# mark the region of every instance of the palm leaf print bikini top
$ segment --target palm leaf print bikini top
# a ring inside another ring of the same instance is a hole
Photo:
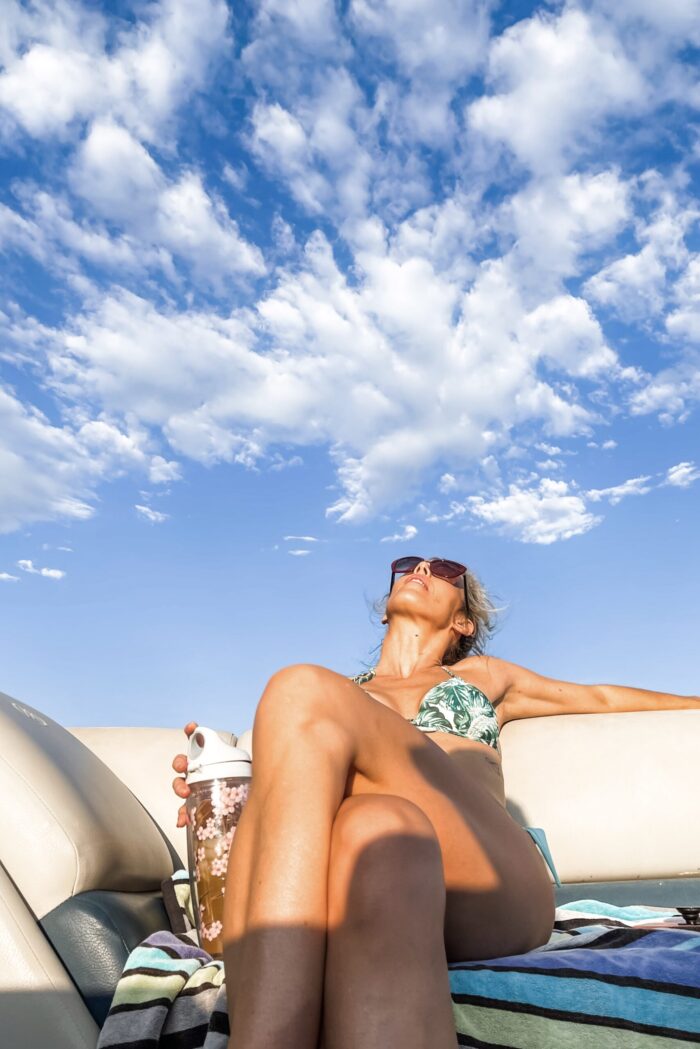
[[[482,691],[472,684],[468,683],[445,666],[440,666],[450,677],[448,681],[440,682],[429,690],[422,699],[418,712],[415,717],[406,719],[423,732],[447,732],[456,734],[464,738],[484,743],[499,751],[499,727],[494,707]],[[361,686],[373,679],[376,673],[375,667],[366,672],[355,676],[350,679]]]

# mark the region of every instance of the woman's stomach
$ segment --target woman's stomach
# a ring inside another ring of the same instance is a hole
[[[502,806],[506,805],[501,754],[490,745],[467,739],[454,733],[442,732],[424,733],[451,757],[456,766],[470,778],[477,777],[479,781]]]

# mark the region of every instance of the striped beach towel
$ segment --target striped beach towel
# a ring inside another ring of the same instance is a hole
[[[553,934],[546,946],[522,955],[448,966],[458,1044],[481,1049],[685,1049],[690,1044],[700,1044],[700,932],[674,928],[649,929],[649,923],[679,922],[676,910],[640,907],[621,908],[584,900],[558,908]],[[194,943],[188,931],[153,933],[129,955],[96,1049],[226,1049],[229,1027],[223,965]],[[177,872],[179,906],[185,927],[192,919],[183,872]]]
[[[689,1044],[700,1045],[700,929],[653,928],[649,925],[675,925],[681,918],[675,910],[643,907],[616,907],[589,899],[557,908],[555,929],[547,945],[523,955],[450,965],[450,981],[458,1044],[476,1049],[686,1049]]]

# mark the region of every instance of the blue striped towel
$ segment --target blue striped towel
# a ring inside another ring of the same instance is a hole
[[[678,922],[679,916],[673,909],[613,906],[586,899],[557,908],[555,928],[547,945],[525,954],[448,966],[458,1044],[480,1049],[687,1049],[688,1044],[700,1044],[700,931],[678,928],[645,929],[650,922]],[[223,962],[214,960],[184,933],[164,932],[153,933],[129,955],[96,1049],[226,1049],[229,1033]]]

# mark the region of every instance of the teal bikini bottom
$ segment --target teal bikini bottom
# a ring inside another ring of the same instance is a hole
[[[561,883],[551,855],[544,830],[540,828],[524,827],[523,829],[528,833],[538,848],[552,874],[556,886],[561,887]]]

